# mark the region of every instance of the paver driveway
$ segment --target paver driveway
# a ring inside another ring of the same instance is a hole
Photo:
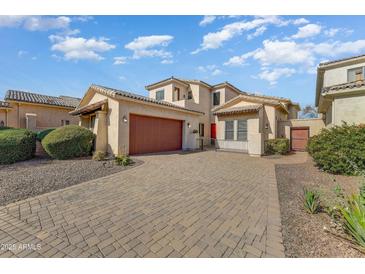
[[[141,166],[106,177],[8,205],[0,209],[0,242],[2,246],[1,255],[7,257],[165,257],[271,257],[284,256],[281,233],[279,203],[273,161],[265,159],[249,157],[243,154],[208,151],[198,153],[139,156],[145,163]]]

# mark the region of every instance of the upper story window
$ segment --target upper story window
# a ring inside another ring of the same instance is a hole
[[[164,90],[160,90],[156,92],[156,100],[160,101],[163,100],[164,100]]]
[[[247,141],[247,120],[238,120],[237,123],[237,140],[242,141]]]
[[[181,100],[181,95],[180,88],[176,87],[174,89],[174,93],[173,95],[174,101],[178,101]]]
[[[349,69],[348,72],[348,82],[352,82],[362,80],[364,80],[364,67],[357,67],[359,68]]]
[[[70,123],[70,121],[68,120],[61,120],[61,125],[63,126],[71,124]]]
[[[234,121],[225,121],[225,140],[233,140],[234,138]]]
[[[220,92],[217,92],[213,93],[213,105],[215,106],[220,105]]]
[[[187,95],[187,99],[192,99],[193,97],[192,91],[190,90],[189,90]]]

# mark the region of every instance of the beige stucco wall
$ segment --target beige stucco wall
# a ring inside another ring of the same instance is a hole
[[[256,113],[247,113],[245,114],[233,115],[215,116],[215,120],[217,132],[217,140],[225,140],[225,121],[234,121],[234,137],[233,141],[227,141],[233,144],[226,144],[228,148],[236,149],[243,148],[247,148],[247,152],[252,155],[263,155],[263,136],[261,132],[262,128],[260,120],[262,120],[262,111]],[[237,141],[237,120],[247,120],[247,141]],[[241,144],[235,144],[235,142],[243,143]]]
[[[4,126],[7,126],[7,110],[5,109],[0,109],[0,122],[2,121],[4,122]]]
[[[9,102],[12,109],[8,113],[8,126],[12,127],[21,128],[26,128],[26,113],[33,114],[37,115],[36,122],[36,130],[40,130],[48,128],[59,127],[62,125],[60,120],[69,120],[71,124],[78,124],[79,119],[76,117],[70,115],[69,112],[73,109],[66,108],[62,108],[44,105],[36,104],[30,104],[13,102]]]
[[[347,73],[348,69],[350,69],[365,66],[365,63],[361,63],[359,64],[351,65],[338,68],[329,69],[325,71],[324,76],[323,86],[325,87],[340,84],[346,83],[348,79],[347,78]]]
[[[351,124],[352,123],[358,124],[361,123],[365,123],[365,90],[364,94],[360,96],[351,96],[335,98],[333,102],[332,117],[333,124],[337,125],[341,125],[343,120],[344,121]]]
[[[287,121],[282,121],[278,123],[278,137],[282,138],[286,138],[290,139],[290,128],[293,127],[309,127],[309,131],[310,137],[311,137],[320,133],[320,132],[325,126],[324,120],[320,118],[316,118],[312,119],[291,119]]]

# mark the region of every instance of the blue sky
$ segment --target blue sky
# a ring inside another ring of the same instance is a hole
[[[99,84],[146,95],[144,86],[171,76],[204,80],[212,84],[228,81],[245,91],[278,96],[287,97],[304,105],[313,103],[315,90],[316,68],[319,62],[365,53],[365,36],[363,30],[365,17],[359,16],[164,16],[0,16],[0,100],[4,97],[6,90],[11,89],[27,90],[53,95],[67,95],[81,97],[91,83]]]

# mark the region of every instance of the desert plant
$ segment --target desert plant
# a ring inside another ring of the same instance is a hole
[[[333,191],[338,198],[344,198],[344,193],[342,187],[338,184],[336,184],[333,190]]]
[[[133,162],[128,155],[118,155],[115,157],[115,161],[117,165],[127,166],[133,163]]]
[[[44,138],[46,136],[56,128],[49,128],[38,132],[37,131],[37,135],[36,137],[38,141],[42,141]]]
[[[304,190],[304,207],[307,212],[311,214],[314,214],[319,212],[320,210],[320,204],[319,193],[316,191],[305,189]]]
[[[288,153],[290,145],[289,144],[289,140],[285,138],[278,138],[276,139],[272,139],[265,141],[265,147],[264,145],[265,154],[269,155],[274,154],[279,154],[283,155]]]
[[[106,157],[106,153],[102,151],[95,151],[93,155],[92,159],[98,161],[104,161]]]
[[[54,130],[44,137],[42,141],[42,145],[46,152],[52,157],[58,159],[67,159],[77,157],[86,156],[90,155],[93,146],[94,134],[89,130],[85,128],[75,125],[66,125],[68,126],[61,127]]]
[[[365,170],[365,127],[361,125],[349,125],[343,122],[343,125],[324,129],[317,135],[310,138],[308,144],[308,151],[313,158],[317,166],[323,170],[335,174],[358,175],[359,170]]]
[[[365,178],[362,178],[362,180],[360,184],[359,190],[359,194],[364,200],[365,202]]]
[[[354,241],[362,247],[365,248],[365,200],[359,195],[352,195],[348,200],[346,206],[339,206],[339,211],[340,219],[344,227],[346,233],[351,236]]]
[[[0,164],[9,164],[29,159],[33,157],[35,152],[36,146],[36,134],[26,129],[19,129],[4,127],[0,127]]]

